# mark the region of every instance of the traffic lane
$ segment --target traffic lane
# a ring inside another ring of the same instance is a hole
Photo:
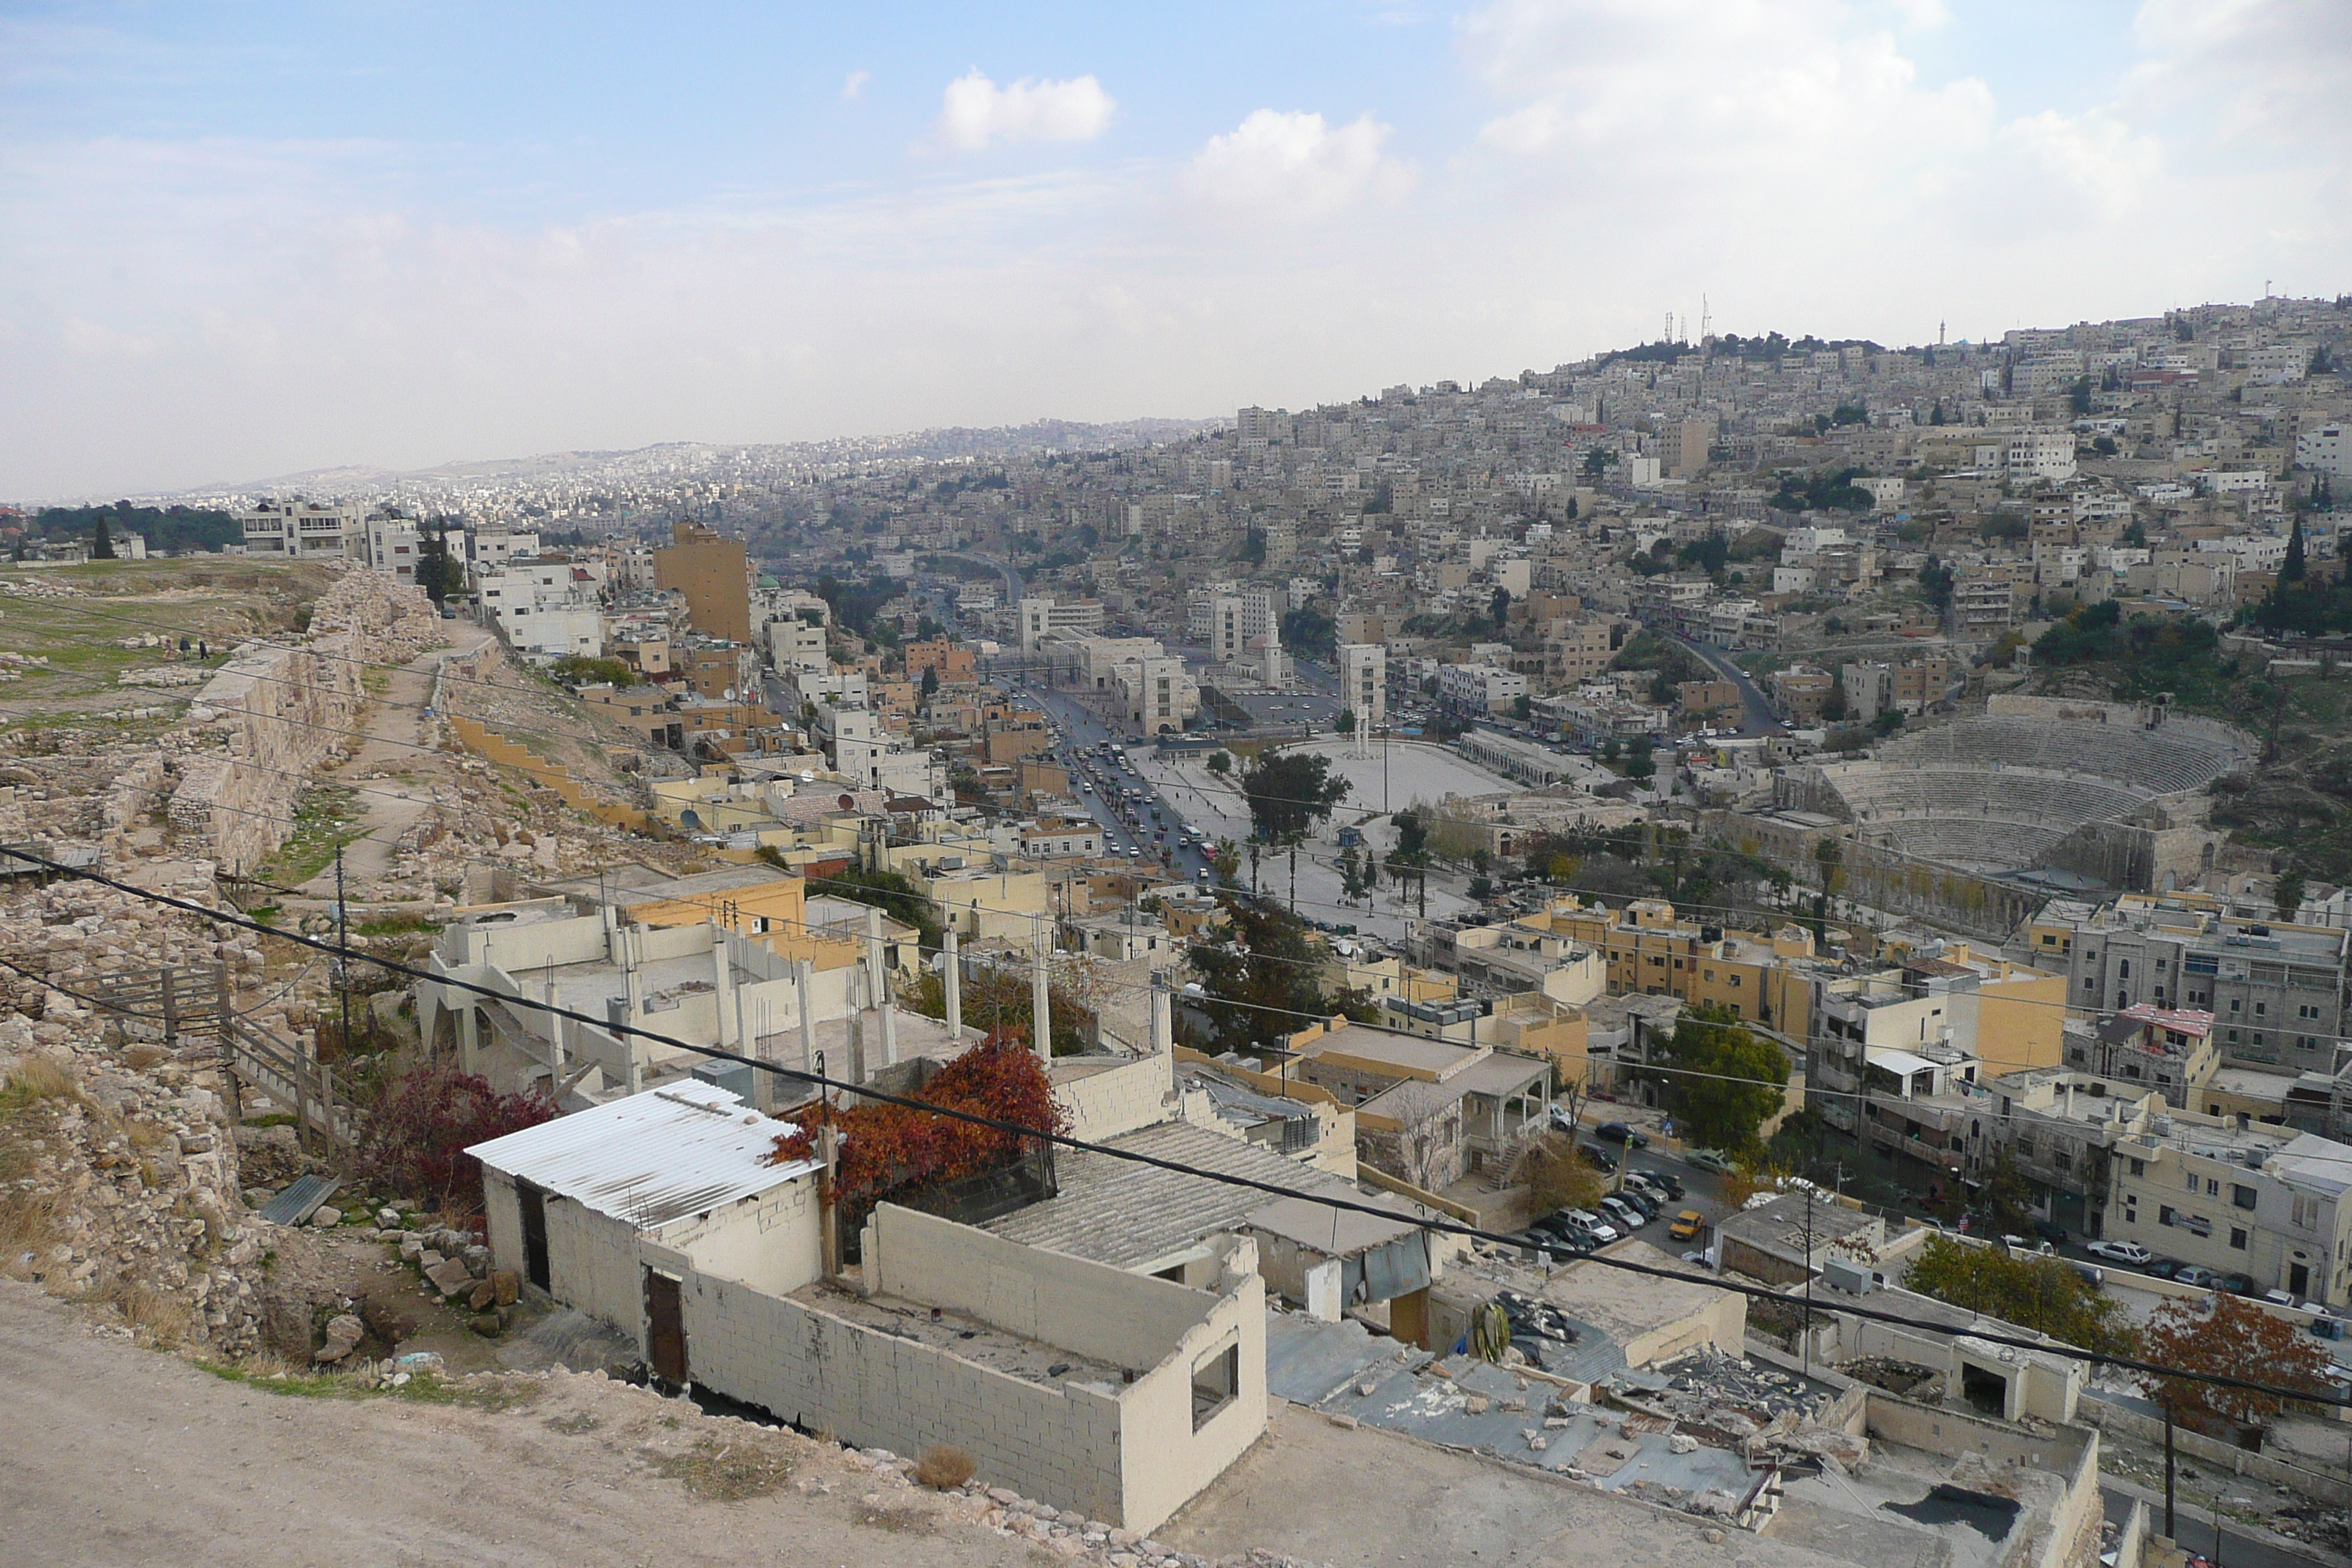
[[[1772,706],[1753,679],[1727,653],[1712,645],[1675,635],[1673,639],[1735,685],[1742,696],[1744,723],[1741,734],[1749,736],[1776,732],[1781,729]]]

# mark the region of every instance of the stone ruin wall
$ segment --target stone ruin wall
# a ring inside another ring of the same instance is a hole
[[[251,869],[291,836],[295,804],[307,782],[352,748],[366,697],[366,668],[401,664],[442,640],[439,620],[424,592],[387,576],[358,568],[346,571],[313,605],[310,632],[298,647],[252,643],[241,647],[196,698],[184,731],[190,746],[177,758],[179,781],[168,806],[175,831],[205,839],[212,859],[231,869]]]

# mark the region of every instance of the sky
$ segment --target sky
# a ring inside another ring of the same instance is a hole
[[[1013,6],[217,0],[94,4],[0,0],[0,499],[133,495],[344,465],[395,467],[672,440],[786,441],[1057,417],[1209,416],[1550,365],[1659,336],[1670,311],[1697,329],[1931,342],[2224,300],[2352,290],[2352,23],[2336,0],[1501,0]]]

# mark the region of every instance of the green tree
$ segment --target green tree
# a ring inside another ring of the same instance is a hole
[[[1226,931],[1193,942],[1189,955],[1204,994],[1198,1005],[1210,1022],[1203,1047],[1213,1052],[1282,1042],[1287,1036],[1328,1018],[1338,1008],[1315,983],[1323,953],[1309,942],[1304,922],[1281,909],[1263,907],[1251,899],[1222,898],[1228,924]]]
[[[110,538],[106,517],[102,513],[96,521],[93,531],[89,557],[94,560],[116,560],[116,552]]]
[[[1357,721],[1352,709],[1343,709],[1336,716],[1334,725],[1335,731],[1341,735],[1354,735]]]
[[[1753,1146],[1759,1126],[1782,1105],[1789,1069],[1787,1057],[1776,1042],[1752,1035],[1726,1009],[1710,1004],[1684,1014],[1667,1047],[1667,1092],[1690,1141],[1703,1146],[1733,1151]]]
[[[920,696],[926,702],[936,694],[940,686],[938,666],[931,665],[926,667],[920,685]]]
[[[1513,717],[1523,722],[1532,719],[1532,701],[1528,695],[1522,693],[1513,699],[1512,708]]]
[[[2112,1354],[2131,1354],[2137,1338],[2120,1302],[2097,1293],[2068,1260],[2054,1257],[2014,1258],[2002,1247],[1970,1244],[1942,1237],[1930,1237],[1912,1262],[1905,1281],[1907,1288],[1969,1310],[1987,1314],[2088,1350]]]
[[[880,908],[893,919],[919,930],[921,949],[937,952],[942,943],[944,927],[935,914],[930,900],[903,873],[853,867],[822,879],[812,879],[812,890]]]
[[[1347,779],[1332,775],[1330,759],[1318,753],[1261,752],[1240,777],[1258,838],[1272,844],[1294,843],[1305,837],[1347,796],[1352,787]]]
[[[1364,874],[1363,859],[1355,845],[1349,845],[1343,848],[1339,862],[1343,900],[1352,902],[1361,900],[1369,895],[1370,888]]]
[[[2294,519],[2284,556],[2277,579],[2281,584],[2302,582],[2306,574],[2305,545],[2302,518],[2299,512]]]
[[[1230,773],[1234,761],[1227,752],[1220,750],[1212,753],[1206,760],[1206,765],[1209,771],[1222,777]]]
[[[2300,870],[2290,870],[2278,879],[2274,889],[2274,907],[2280,921],[2292,921],[2299,909],[2305,890],[2305,880]]]

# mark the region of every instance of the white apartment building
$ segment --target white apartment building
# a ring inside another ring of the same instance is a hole
[[[501,529],[488,530],[469,529],[465,532],[463,546],[467,565],[477,571],[501,566],[513,559],[538,556],[541,547],[537,531],[519,531]]]
[[[1352,712],[1359,732],[1376,730],[1385,724],[1386,649],[1378,644],[1348,644],[1337,649],[1341,708]]]
[[[780,672],[804,671],[822,674],[829,668],[826,630],[823,626],[812,624],[795,614],[762,623],[761,639],[766,644],[773,668]]]
[[[568,657],[600,657],[604,650],[602,613],[598,603],[603,569],[593,563],[519,557],[475,576],[480,601],[509,645],[527,655],[551,659]]]
[[[1526,676],[1486,665],[1452,665],[1441,667],[1437,673],[1440,700],[1457,710],[1491,714],[1509,711],[1517,699],[1529,694]]]
[[[399,582],[413,585],[416,581],[416,570],[424,553],[425,540],[415,521],[378,514],[365,520],[365,542],[368,563],[373,570],[394,575]]]
[[[2004,447],[2004,462],[2009,478],[2015,482],[2060,482],[2073,478],[2076,472],[2074,438],[2071,431],[2019,430],[2009,437]]]
[[[946,765],[933,763],[928,752],[903,749],[869,710],[841,709],[830,713],[835,770],[856,781],[859,787],[888,791],[892,795],[942,800],[950,798]]]
[[[2222,1273],[2246,1273],[2258,1290],[2279,1289],[2311,1302],[2340,1306],[2352,1297],[2352,1146],[2273,1126],[2239,1127],[2210,1118],[2178,1113],[2154,1118],[2148,1132],[2116,1142],[2104,1232],[2108,1238],[2138,1242],[2154,1252]]]
[[[1019,604],[1019,622],[1022,653],[1034,656],[1041,642],[1055,632],[1081,636],[1099,635],[1104,626],[1104,609],[1098,601],[1085,601],[1063,604],[1049,596],[1024,597]]]
[[[2297,434],[2294,460],[2297,466],[2340,479],[2352,479],[2352,444],[2347,441],[2347,426],[2341,422],[2334,422]]]
[[[364,510],[355,503],[322,504],[306,501],[280,503],[266,501],[238,517],[247,554],[268,554],[303,559],[368,559],[368,540]]]

